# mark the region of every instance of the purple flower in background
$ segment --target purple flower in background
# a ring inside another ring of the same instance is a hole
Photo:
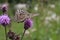
[[[6,10],[8,9],[6,4],[3,4],[2,7],[2,11],[4,12],[8,11]]]
[[[19,35],[15,35],[17,34],[15,33],[10,30],[9,30],[8,34],[7,32],[9,39],[14,40],[20,40],[20,36]]]
[[[27,18],[24,22],[24,29],[26,30],[32,26],[33,25],[33,21],[32,20],[28,18],[28,20]]]
[[[3,7],[2,10],[4,12],[8,11],[7,10],[6,7]]]
[[[10,23],[10,19],[7,14],[3,14],[5,15],[1,15],[0,18],[0,24],[2,24],[4,26],[8,25]]]

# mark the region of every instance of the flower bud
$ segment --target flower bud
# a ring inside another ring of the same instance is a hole
[[[33,21],[32,20],[28,18],[28,20],[27,18],[24,22],[24,29],[26,30],[32,26],[33,25]]]

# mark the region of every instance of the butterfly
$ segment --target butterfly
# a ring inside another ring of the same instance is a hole
[[[14,20],[19,23],[20,22],[24,22],[24,20],[28,19],[26,18],[30,18],[40,15],[37,13],[30,13],[25,10],[21,9],[18,10],[18,8],[15,13]]]

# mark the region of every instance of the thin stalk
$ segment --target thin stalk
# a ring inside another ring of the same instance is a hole
[[[26,30],[25,29],[22,35],[21,40],[23,39],[24,35]]]
[[[5,32],[6,40],[8,40],[7,37],[7,30],[5,25]]]

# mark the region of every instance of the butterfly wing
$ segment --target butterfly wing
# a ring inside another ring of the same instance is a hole
[[[30,13],[24,10],[17,10],[15,14],[14,19],[16,22],[22,22],[27,18],[32,18],[39,15],[38,13]]]
[[[22,22],[26,19],[27,13],[20,10],[19,10],[17,11],[16,12],[14,18],[15,21],[18,22]]]
[[[39,15],[38,13],[33,13],[29,14],[30,18],[32,18],[36,16],[40,16]]]

